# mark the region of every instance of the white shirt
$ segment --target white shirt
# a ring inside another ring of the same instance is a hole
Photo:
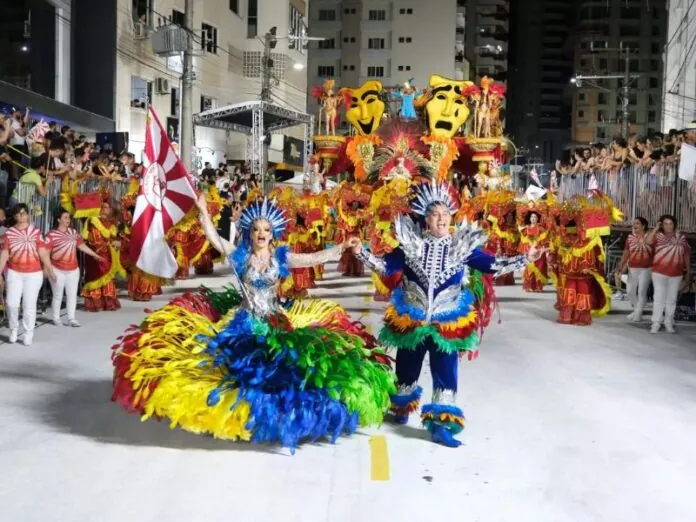
[[[16,146],[24,146],[26,142],[26,137],[18,135],[17,130],[22,130],[23,128],[22,123],[16,119],[12,119],[11,128],[13,132],[11,137],[10,144]]]

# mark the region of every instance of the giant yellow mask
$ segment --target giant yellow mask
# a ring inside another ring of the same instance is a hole
[[[429,130],[431,135],[440,136],[450,138],[454,136],[467,119],[470,113],[466,99],[463,95],[465,89],[474,84],[469,81],[455,81],[436,75],[432,75],[429,81],[430,93],[431,97],[425,106],[428,117]]]
[[[378,129],[385,111],[385,104],[380,98],[383,88],[381,82],[374,80],[368,80],[363,85],[356,89],[348,89],[350,96],[350,103],[346,110],[346,118],[357,132],[359,135],[366,136],[372,134]]]

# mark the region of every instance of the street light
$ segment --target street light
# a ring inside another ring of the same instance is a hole
[[[295,62],[293,66],[294,69],[299,71],[304,69],[304,64],[300,62]]]

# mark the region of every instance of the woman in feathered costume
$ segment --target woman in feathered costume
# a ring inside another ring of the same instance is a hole
[[[274,239],[282,234],[286,222],[282,212],[269,200],[253,203],[245,209],[239,221],[242,242],[237,248],[217,235],[203,196],[198,203],[203,229],[214,248],[228,256],[241,285],[242,298],[232,290],[216,293],[207,290],[177,298],[162,309],[151,314],[140,327],[126,334],[114,349],[114,397],[126,410],[138,412],[144,417],[168,418],[172,426],[225,439],[278,443],[293,450],[299,443],[327,437],[334,441],[342,434],[350,434],[360,425],[380,424],[389,406],[389,395],[395,391],[389,360],[360,323],[352,321],[338,304],[326,301],[296,302],[287,310],[277,298],[279,281],[294,267],[315,265],[339,257],[342,245],[313,254],[291,254],[285,246],[273,247]]]
[[[418,383],[425,354],[428,353],[433,381],[433,394],[431,403],[424,405],[421,411],[422,422],[431,434],[434,442],[454,448],[462,444],[453,437],[464,429],[464,413],[456,404],[459,357],[465,354],[475,356],[479,338],[478,332],[477,290],[470,286],[471,269],[498,275],[523,267],[527,261],[523,256],[507,259],[487,255],[481,248],[487,239],[479,227],[463,222],[455,226],[454,234],[450,233],[451,217],[458,211],[448,187],[443,184],[431,183],[419,185],[411,210],[424,220],[422,232],[408,216],[399,216],[394,226],[399,247],[381,259],[364,250],[359,239],[351,239],[350,244],[357,256],[365,265],[381,274],[402,273],[400,285],[393,293],[391,304],[386,313],[380,339],[383,345],[397,348],[396,365],[398,391],[392,398],[391,410],[397,423],[406,423],[409,414],[417,410],[422,392]]]

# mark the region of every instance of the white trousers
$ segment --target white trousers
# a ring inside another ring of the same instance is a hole
[[[652,280],[654,289],[652,322],[662,324],[664,315],[664,324],[673,326],[678,296],[683,277],[679,276],[671,277],[656,273],[652,273]]]
[[[7,308],[9,325],[11,331],[17,331],[19,328],[19,313],[20,303],[23,309],[22,323],[25,333],[32,335],[35,327],[37,303],[38,298],[43,282],[44,277],[41,271],[28,273],[18,272],[8,268],[6,277],[7,297]]]
[[[647,295],[651,280],[651,268],[633,268],[629,267],[628,271],[627,292],[635,313],[637,317],[641,317],[647,300]]]
[[[54,272],[56,276],[56,280],[50,282],[53,296],[52,304],[53,316],[53,321],[59,321],[63,295],[65,294],[66,298],[66,303],[67,317],[69,321],[75,320],[80,274],[79,268],[69,271],[59,270],[54,267]]]

